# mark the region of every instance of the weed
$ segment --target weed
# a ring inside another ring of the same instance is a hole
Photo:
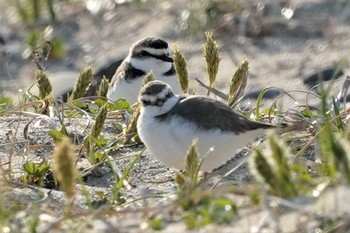
[[[208,32],[205,33],[206,37],[206,42],[204,46],[203,47],[203,51],[206,63],[208,76],[209,78],[209,89],[207,94],[209,97],[210,91],[210,89],[215,81],[218,70],[219,64],[221,59],[219,56],[219,48],[217,42],[213,40],[212,33]]]
[[[73,89],[72,96],[71,94],[70,99],[71,101],[79,98],[84,97],[84,96],[89,88],[93,79],[93,72],[92,67],[85,67],[81,72],[77,79],[76,83]]]
[[[178,197],[178,204],[182,207],[183,211],[182,218],[189,229],[193,229],[203,227],[209,223],[224,224],[228,224],[233,220],[237,213],[237,208],[234,202],[228,198],[209,192],[204,191],[199,185],[200,183],[200,174],[199,174],[201,162],[197,147],[197,140],[193,140],[186,155],[185,162],[185,170],[184,174],[180,173],[176,174],[175,180],[179,190]]]
[[[13,107],[13,102],[11,98],[7,97],[0,97],[0,112],[5,111],[10,108]]]
[[[48,10],[50,16],[52,20],[56,20],[56,13],[53,0],[43,0],[45,1],[39,0],[15,0],[14,2],[15,8],[17,12],[20,16],[23,22],[26,23],[34,21],[38,21],[41,16],[44,12],[43,11],[43,4],[45,3]]]
[[[97,95],[102,97],[106,97],[108,90],[108,83],[109,85],[108,79],[104,76],[102,79],[97,92]]]
[[[25,57],[33,57],[38,60],[38,59],[47,60],[48,58],[57,59],[61,58],[65,53],[65,46],[63,40],[55,36],[52,36],[53,31],[52,27],[48,27],[43,30],[34,29],[28,32],[27,39],[27,43],[29,47],[24,54]]]
[[[75,192],[74,187],[74,182],[75,178],[78,174],[75,165],[75,158],[73,153],[74,149],[70,142],[68,138],[64,138],[57,146],[57,148],[53,155],[53,167],[54,173],[57,179],[66,195],[66,216],[70,218],[73,205],[73,197]]]
[[[39,96],[34,98],[26,92],[25,102],[15,107],[20,111],[15,111],[12,104],[6,99],[0,102],[1,115],[15,114],[44,119],[51,123],[54,121],[41,114],[28,112],[32,107],[42,105],[53,107],[64,132],[59,131],[53,123],[48,133],[55,143],[52,164],[55,176],[66,196],[65,218],[54,223],[55,228],[62,224],[69,224],[70,230],[82,229],[80,223],[82,215],[84,220],[122,215],[123,210],[145,213],[149,222],[148,226],[154,230],[162,230],[172,221],[182,220],[189,229],[201,228],[209,224],[231,224],[239,212],[244,217],[244,212],[268,210],[269,215],[272,211],[263,207],[269,206],[267,200],[278,200],[282,203],[287,203],[289,208],[293,208],[293,200],[305,197],[309,198],[314,197],[330,186],[350,184],[350,150],[348,122],[348,108],[340,101],[346,97],[348,86],[345,81],[340,96],[331,97],[327,88],[312,96],[320,99],[320,105],[310,106],[307,102],[298,108],[284,112],[279,111],[275,105],[268,109],[261,109],[262,98],[270,86],[262,90],[257,100],[256,108],[243,114],[254,112],[255,119],[259,121],[266,115],[273,117],[286,117],[289,113],[313,130],[303,137],[292,136],[285,141],[286,134],[279,135],[273,134],[268,135],[265,147],[254,148],[249,163],[250,171],[257,179],[247,184],[232,185],[228,182],[228,187],[216,187],[209,190],[201,184],[204,179],[210,179],[198,172],[202,162],[194,139],[186,155],[184,172],[177,172],[175,178],[177,190],[174,196],[165,190],[164,200],[173,200],[165,205],[141,206],[137,203],[138,198],[132,200],[124,194],[124,190],[133,187],[126,184],[132,170],[143,155],[145,148],[134,154],[113,158],[108,154],[110,150],[130,151],[130,140],[138,141],[136,127],[139,106],[132,107],[125,100],[120,99],[111,103],[104,98],[108,87],[107,80],[103,79],[98,89],[98,97],[83,97],[93,80],[91,67],[84,68],[78,78],[72,95],[67,104],[52,100],[52,91],[44,65],[40,65],[36,77],[39,88]],[[220,60],[218,46],[211,33],[206,33],[206,43],[203,49],[205,56],[210,85],[204,85],[208,90],[208,94],[214,94],[226,100],[231,107],[236,108],[246,86],[249,62],[245,58],[237,68],[232,77],[228,94],[222,93],[214,88]],[[86,157],[90,164],[83,172],[88,172],[103,164],[110,165],[114,178],[112,188],[107,191],[96,191],[97,201],[93,199],[77,171],[73,145],[66,135],[70,135],[79,147],[81,153],[87,153]],[[9,189],[13,188],[13,160],[19,142],[17,132],[10,144],[9,160],[7,171],[4,164],[0,164],[0,230],[11,229],[8,218],[15,215],[14,204],[3,198]],[[51,167],[46,160],[40,163],[29,161],[23,164],[22,170],[24,174],[20,179],[27,184],[42,185],[44,176]],[[188,93],[188,80],[187,63],[183,55],[175,44],[174,49],[175,68],[183,92]],[[104,207],[93,211],[87,209],[73,216],[73,200],[78,186],[92,209],[92,203],[109,204],[107,211]],[[319,228],[328,229],[343,221],[342,217],[334,218],[331,214],[324,216],[308,211],[307,217],[320,223]],[[29,39],[32,48],[46,60],[49,47],[37,49],[44,37],[38,32],[31,35]],[[80,135],[68,134],[66,121],[72,118],[87,122]],[[103,133],[107,118],[112,119],[118,131],[118,136],[108,139]],[[29,228],[34,232],[40,225],[39,213],[33,212],[28,220]],[[320,160],[305,162],[304,151],[314,144],[317,149],[310,148]],[[126,168],[120,171],[116,161],[132,157]],[[27,146],[29,133],[27,125],[23,132],[27,151],[33,145]],[[237,193],[248,201],[243,205],[232,196]],[[279,208],[276,218],[288,212],[287,208]],[[145,79],[144,83],[154,79],[150,72]],[[282,91],[283,95],[293,98],[290,93]],[[130,203],[136,203],[131,210]],[[158,208],[160,213],[153,214]],[[129,124],[124,128],[125,124],[121,119]],[[58,213],[61,206],[56,206]],[[155,174],[156,178],[163,174]],[[304,144],[300,143],[302,137]]]
[[[236,102],[243,92],[246,86],[248,78],[248,67],[249,63],[247,59],[243,59],[245,60],[239,65],[234,74],[231,81],[230,86],[229,92],[229,96],[227,101],[229,106],[233,106]]]
[[[94,125],[93,126],[89,135],[85,140],[84,144],[87,150],[88,158],[90,162],[90,163],[95,164],[105,160],[106,158],[106,154],[104,153],[95,153],[95,149],[94,148],[96,144],[98,147],[102,147],[105,142],[103,138],[99,138],[100,132],[102,131],[107,115],[107,104],[104,104],[99,110],[96,116]]]
[[[39,95],[40,99],[44,101],[44,105],[42,108],[42,113],[47,115],[48,113],[49,115],[49,107],[53,106],[52,105],[52,97],[53,99],[52,87],[47,75],[44,71],[40,70],[38,70],[35,75],[35,79],[36,79],[39,91]]]
[[[176,72],[177,78],[181,86],[182,92],[184,93],[188,93],[189,77],[187,69],[187,64],[186,60],[184,56],[178,49],[178,45],[174,43],[173,47],[174,65]]]
[[[28,184],[35,184],[41,186],[43,185],[43,182],[46,175],[50,168],[49,162],[43,161],[39,163],[31,162],[25,162],[23,165],[23,170],[25,173],[26,174],[21,177],[21,182]]]

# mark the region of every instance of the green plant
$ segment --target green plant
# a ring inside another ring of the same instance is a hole
[[[177,44],[174,44],[173,47],[174,66],[176,71],[177,78],[181,86],[182,92],[184,93],[188,93],[189,77],[187,69],[187,64],[186,60],[184,56],[178,49],[178,48]]]
[[[75,191],[74,186],[74,181],[77,176],[78,172],[75,166],[75,157],[73,153],[74,152],[74,148],[67,137],[58,144],[56,149],[53,155],[53,170],[56,178],[65,193],[66,197],[66,209],[65,213],[67,217],[70,217],[71,215],[73,204],[73,199]]]
[[[97,92],[97,96],[106,97],[108,90],[108,84],[109,84],[108,80],[104,75],[103,77],[100,84]]]
[[[248,75],[249,63],[247,59],[244,59],[244,60],[237,68],[233,76],[230,84],[229,95],[228,100],[227,101],[229,106],[233,106],[236,102],[238,98],[243,92],[245,88],[247,83]]]
[[[125,202],[125,201],[122,196],[121,190],[123,186],[125,180],[128,175],[133,168],[134,166],[139,160],[145,151],[147,149],[145,148],[143,149],[135,155],[131,162],[128,165],[122,173],[118,180],[118,181],[115,186],[115,189],[113,190],[114,198],[119,204]]]
[[[249,115],[260,121],[267,114],[272,120],[281,118],[288,123],[286,128],[275,130],[279,133],[267,135],[266,147],[253,148],[253,154],[249,156],[251,173],[258,179],[250,179],[248,184],[240,181],[236,186],[236,179],[221,180],[218,186],[207,188],[204,181],[211,181],[210,175],[203,177],[199,170],[201,163],[201,157],[196,147],[196,141],[192,142],[185,159],[185,171],[176,173],[175,181],[178,189],[176,194],[165,189],[153,195],[125,196],[133,186],[128,185],[127,181],[134,182],[139,179],[143,182],[144,175],[153,170],[140,165],[147,172],[140,174],[134,174],[133,170],[146,150],[138,145],[126,144],[127,140],[138,142],[135,125],[137,120],[137,105],[133,108],[123,98],[112,103],[98,96],[84,97],[83,91],[77,95],[79,99],[62,104],[54,102],[61,129],[69,129],[69,135],[79,146],[79,154],[88,151],[87,156],[78,159],[91,161],[82,171],[82,178],[77,173],[74,148],[66,133],[55,128],[48,131],[54,142],[46,147],[54,150],[52,166],[56,177],[66,196],[65,214],[61,219],[62,205],[54,205],[54,212],[59,218],[47,227],[46,232],[65,230],[72,231],[83,231],[89,221],[127,214],[140,213],[148,223],[148,227],[154,230],[162,230],[175,222],[183,221],[189,229],[197,229],[212,223],[220,231],[220,224],[233,224],[239,210],[241,219],[246,217],[245,213],[263,213],[267,211],[277,222],[281,216],[285,217],[297,210],[302,215],[315,222],[320,230],[331,231],[341,229],[347,219],[337,213],[324,212],[318,208],[313,212],[313,208],[323,190],[331,191],[337,186],[347,187],[350,181],[350,132],[348,126],[349,112],[348,107],[339,100],[346,97],[350,79],[344,82],[341,98],[331,97],[329,88],[321,90],[312,96],[319,99],[320,104],[310,105],[306,102],[285,112],[275,106],[280,97],[276,98],[271,108],[264,109],[262,104],[264,94],[270,87],[263,89],[257,100],[256,109],[245,111],[238,108],[239,98],[244,90],[248,72],[249,64],[245,58],[237,68],[231,79],[229,94],[222,93],[218,96],[227,101],[234,108],[241,110],[242,114]],[[28,231],[35,232],[43,223],[41,213],[53,213],[46,209],[47,191],[32,185],[42,185],[49,168],[48,162],[27,162],[23,165],[22,185],[12,178],[16,166],[11,161],[18,145],[22,143],[15,132],[11,134],[0,137],[2,154],[4,145],[10,144],[9,163],[1,161],[0,168],[0,231],[9,232],[20,232],[15,227],[14,221],[20,217],[22,213],[31,210],[30,214],[23,217]],[[51,92],[44,69],[39,69],[40,76],[44,76],[39,87],[39,97],[29,96],[24,103],[9,108],[10,104],[6,98],[0,106],[2,117],[18,113],[19,118],[11,118],[11,125],[16,120],[25,121],[27,116],[37,118],[44,115],[30,112],[32,106],[38,106]],[[97,191],[83,182],[86,175],[95,175],[92,170],[106,164],[110,166],[114,184],[103,191]],[[28,204],[11,197],[12,189],[19,186],[29,188],[34,192],[44,193],[43,199]],[[188,92],[188,76],[185,59],[180,51],[175,46],[174,59],[179,66],[176,70],[184,81],[181,85],[183,91]],[[83,210],[73,207],[73,198],[81,192],[89,207]],[[71,124],[67,124],[73,118],[87,122],[81,133],[75,133]],[[117,137],[114,131],[105,133],[107,115],[117,126]],[[105,96],[108,82],[103,78],[98,91],[100,96]],[[212,94],[217,94],[214,77],[207,87]],[[118,161],[131,159],[124,169],[119,170]],[[132,114],[131,122],[123,132],[124,120]],[[290,112],[297,116],[298,122],[288,121]],[[90,80],[76,89],[85,90],[90,85]],[[24,128],[24,135],[36,136],[30,134],[28,123]],[[207,66],[218,65],[218,60],[207,62]],[[159,182],[158,177],[166,177],[156,171],[155,182]],[[102,208],[95,210],[93,204],[97,202]],[[291,97],[290,92],[281,90],[282,94]],[[262,220],[260,227],[270,227]],[[297,230],[304,231],[304,225],[300,224]],[[162,198],[155,201],[147,202],[150,198]],[[117,151],[113,157],[108,153],[113,150]],[[150,73],[145,82],[153,79]],[[144,183],[145,186],[152,185],[153,181]],[[300,205],[300,200],[305,201],[305,207]],[[129,153],[130,150],[137,150],[137,154]],[[215,69],[210,68],[210,73],[215,74]],[[32,143],[25,150],[32,150]],[[80,143],[87,133],[86,141]],[[119,155],[127,150],[128,155]],[[317,158],[315,162],[310,154]],[[303,123],[301,128],[296,123]],[[333,196],[338,202],[338,195]],[[91,77],[91,69],[87,75]],[[48,161],[52,158],[47,156]]]
[[[27,23],[29,22],[38,21],[40,17],[44,12],[42,11],[44,3],[48,9],[51,19],[54,20],[56,19],[56,14],[53,0],[15,0],[13,4],[14,4],[18,14],[19,14],[23,22]]]
[[[46,161],[41,161],[40,163],[30,162],[25,162],[22,167],[22,168],[25,173],[26,174],[22,176],[21,179],[22,182],[28,184],[35,184],[41,186],[43,185],[43,182],[46,175],[50,168],[50,166],[48,162]]]
[[[55,143],[61,142],[61,141],[65,139],[66,136],[67,135],[58,130],[49,130],[48,133],[48,135],[52,137]]]
[[[267,185],[273,193],[279,196],[284,197],[293,197],[299,195],[301,190],[298,187],[298,173],[295,174],[291,168],[291,156],[286,146],[282,141],[277,138],[273,133],[268,136],[268,149],[264,153],[261,149],[255,148],[252,155],[250,167],[254,174],[262,183]]]
[[[205,33],[206,37],[206,42],[204,46],[203,47],[203,51],[206,63],[208,76],[209,78],[209,87],[207,95],[209,96],[211,89],[212,86],[216,79],[216,77],[218,70],[219,64],[221,59],[219,56],[219,48],[217,42],[213,39],[212,34],[213,33],[207,32]]]
[[[38,61],[42,60],[46,61],[45,60],[49,58],[57,59],[62,57],[65,53],[65,49],[64,42],[59,38],[55,36],[52,36],[53,29],[50,26],[41,31],[37,29],[32,30],[28,32],[27,37],[27,43],[29,47],[26,52],[26,56],[31,56]]]
[[[50,58],[57,59],[58,59],[64,56],[65,52],[65,46],[63,40],[57,37],[53,37],[49,42],[51,46],[51,48],[47,47],[44,48],[49,49],[46,53],[49,53]]]
[[[0,97],[0,112],[3,111],[5,111],[13,106],[13,102],[11,98],[9,97]]]
[[[105,141],[103,138],[99,138],[99,136],[103,128],[107,115],[107,110],[108,104],[104,104],[99,110],[96,116],[94,125],[93,126],[89,135],[85,140],[84,144],[87,150],[87,152],[90,163],[95,164],[105,160],[106,158],[106,154],[104,153],[97,153],[96,154],[95,149],[96,144],[99,147],[103,146],[104,143],[105,145]]]
[[[324,89],[322,85],[320,88],[321,92],[321,103],[320,114],[322,117],[322,121],[319,125],[320,131],[318,135],[318,139],[321,150],[320,149],[320,154],[322,159],[321,172],[330,178],[332,182],[337,182],[339,178],[345,182],[345,183],[350,184],[350,145],[349,140],[344,137],[344,125],[341,119],[340,109],[334,98],[332,98],[332,109],[328,109],[327,99],[329,91],[332,88]],[[331,119],[332,115],[335,118]],[[335,127],[338,130],[334,130]]]
[[[39,98],[44,101],[44,106],[41,107],[42,110],[40,111],[44,114],[49,114],[49,107],[53,106],[52,105],[53,99],[52,87],[47,74],[42,70],[38,70],[35,75],[35,77],[39,91]]]
[[[201,162],[197,147],[197,140],[193,140],[186,155],[185,162],[185,173],[176,173],[175,180],[179,190],[178,195],[178,203],[184,212],[183,211],[182,218],[189,229],[193,229],[205,226],[210,223],[223,224],[227,224],[231,222],[237,214],[237,208],[234,202],[230,199],[212,192],[205,191],[199,186],[200,182],[200,174],[199,174]]]
[[[79,76],[78,76],[77,80],[73,89],[72,96],[71,94],[70,99],[71,101],[79,98],[84,97],[87,91],[90,86],[93,79],[93,72],[92,67],[88,66],[89,67],[86,67],[81,71]]]

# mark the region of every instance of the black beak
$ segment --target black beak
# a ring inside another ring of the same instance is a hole
[[[164,54],[160,56],[160,59],[167,62],[171,62],[171,63],[175,61],[168,55]]]

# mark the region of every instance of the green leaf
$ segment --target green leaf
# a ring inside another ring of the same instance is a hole
[[[37,176],[41,177],[45,176],[47,172],[48,172],[50,168],[49,164],[45,163],[42,163],[38,168],[36,174]]]
[[[94,153],[89,157],[93,157],[92,159],[93,163],[91,164],[94,164],[102,162],[106,160],[107,156],[105,153]]]
[[[37,165],[35,163],[31,162],[25,162],[22,166],[25,172],[30,175],[34,174],[37,170]]]
[[[141,144],[142,142],[142,141],[137,133],[133,138],[135,142]]]
[[[100,136],[99,136],[97,140],[94,142],[98,145],[97,146],[101,147],[105,146],[108,142],[104,137]]]
[[[159,230],[157,231],[164,229],[166,227],[166,223],[164,219],[161,215],[158,215],[156,216],[150,220],[148,224],[151,229],[156,231]]]
[[[100,108],[108,102],[106,99],[101,98],[99,99],[98,99],[95,101],[96,105]]]
[[[40,33],[41,32],[35,31],[37,30],[33,30],[29,32],[28,31],[27,38],[27,42],[31,47],[35,47],[35,46],[41,38],[42,37]]]
[[[215,223],[220,224],[227,224],[231,222],[233,220],[237,213],[237,208],[236,206],[230,199],[221,197],[223,198],[218,198],[213,201],[212,202],[209,208],[209,213],[211,218]]]
[[[65,51],[64,44],[63,40],[57,37],[53,37],[50,42],[51,42],[52,46],[51,57],[56,58],[60,58],[64,55]]]
[[[123,110],[123,109],[127,110],[130,109],[130,105],[125,99],[121,98],[119,100],[118,98],[115,102],[115,106],[116,105],[118,110]]]
[[[89,111],[89,107],[88,104],[80,102],[81,101],[74,101],[74,106],[75,106],[83,110],[85,110]]]
[[[315,181],[314,180],[311,175],[308,169],[305,165],[294,163],[290,165],[293,172],[295,172],[299,180],[300,180],[306,183],[311,184]]]
[[[108,198],[108,196],[106,195],[107,194],[101,191],[96,191],[95,194],[99,199],[104,200]]]
[[[311,118],[312,116],[312,115],[309,109],[307,108],[305,108],[301,110],[300,113],[301,115],[307,118]]]
[[[261,202],[261,198],[260,194],[256,192],[251,192],[253,193],[250,193],[249,197],[251,202],[256,205],[260,204]]]
[[[55,143],[63,141],[61,140],[66,137],[66,135],[60,131],[58,130],[49,130],[48,133],[48,135],[52,137]]]
[[[126,178],[131,170],[134,166],[136,162],[140,159],[146,149],[145,148],[141,150],[128,165],[124,171],[123,172],[121,176],[122,177],[119,177],[118,183],[116,185],[116,190],[118,191],[122,188],[123,184],[123,182]]]
[[[201,206],[199,209],[197,216],[197,227],[203,227],[208,224],[212,222],[212,218],[211,217],[207,206]]]
[[[123,130],[123,125],[119,122],[115,122],[117,121],[113,122],[112,123],[113,126],[117,131],[122,132]]]
[[[274,87],[269,86],[265,88],[259,93],[257,100],[256,105],[255,120],[257,121],[260,121],[261,117],[260,116],[260,108],[263,97],[268,90]]]
[[[335,122],[338,129],[341,133],[344,129],[344,126],[342,121],[340,117],[340,111],[339,107],[340,105],[339,101],[338,101],[333,97],[335,96],[332,96],[332,100],[334,113],[335,117]]]
[[[185,212],[185,213],[182,217],[182,219],[186,224],[188,228],[189,229],[191,230],[196,228],[198,226],[197,221],[198,215],[196,213],[192,212]]]
[[[7,97],[0,97],[0,111],[4,111],[9,108],[13,106],[13,102],[11,98]]]

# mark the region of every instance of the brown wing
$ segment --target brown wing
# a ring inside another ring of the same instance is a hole
[[[262,128],[271,128],[275,126],[269,124],[252,121],[244,117],[237,113],[224,103],[216,100],[205,97],[194,96],[186,98],[181,97],[177,105],[171,110],[168,113],[158,117],[161,120],[167,120],[170,116],[174,115],[178,115],[184,118],[197,124],[199,128],[208,130],[215,129],[220,129],[224,131],[229,131],[234,132],[237,134],[241,132]]]

